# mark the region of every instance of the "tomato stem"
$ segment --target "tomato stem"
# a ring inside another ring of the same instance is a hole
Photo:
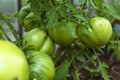
[[[7,40],[11,41],[11,40],[6,33],[0,25],[0,29],[2,33],[5,37],[6,39],[7,37]]]
[[[73,70],[73,80],[80,80],[79,77],[80,74],[77,72],[79,71],[77,66],[76,63],[75,58],[77,55],[78,54],[73,54],[73,52],[71,48],[72,47],[68,47],[67,49],[69,53],[69,57],[68,55],[71,65],[72,64],[71,66]]]
[[[18,34],[16,30],[15,31],[14,27],[8,20],[4,15],[3,16],[1,12],[0,15],[0,17],[8,26],[11,32],[16,40],[17,42],[19,39],[19,38],[17,34]]]
[[[94,48],[93,50],[97,58],[99,64],[101,64],[101,62],[96,51],[95,50]]]
[[[89,60],[90,61],[96,66],[96,62],[92,59],[91,58],[90,56],[86,55],[86,56]]]

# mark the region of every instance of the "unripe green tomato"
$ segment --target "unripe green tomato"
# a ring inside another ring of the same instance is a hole
[[[55,74],[55,67],[54,63],[51,58],[51,57],[44,53],[37,51],[33,51],[29,53],[28,58],[29,62],[30,76],[30,80],[54,80]]]
[[[68,32],[66,29],[66,26],[64,22],[61,22],[57,23],[54,27],[50,27],[48,30],[48,33],[52,40],[56,42],[57,44],[67,46],[71,44],[75,41],[75,38],[69,33]],[[73,27],[75,28],[75,32],[76,31],[76,27],[74,25]]]
[[[94,17],[96,18],[92,18],[89,23],[88,25],[84,26],[82,25],[78,27],[78,32],[77,30],[78,34],[78,35],[82,43],[87,47],[92,49],[100,47],[106,44],[107,44],[107,43],[111,37],[112,33],[112,28],[111,24],[106,18],[100,17]]]
[[[29,69],[27,60],[23,52],[22,51],[22,50],[12,43],[7,41],[4,41],[0,40],[0,80],[29,80]]]
[[[25,30],[25,31],[29,31],[39,25],[37,22],[38,22],[35,17],[34,13],[32,12],[31,12],[24,18],[23,22],[23,26]]]
[[[23,7],[22,7],[18,13],[18,18],[21,24],[23,25],[24,18],[31,12],[30,5],[29,4],[27,5]]]
[[[23,39],[23,45],[29,48],[30,49],[40,51],[50,55],[53,51],[54,49],[54,44],[50,38],[49,39],[49,35],[48,37],[45,31],[40,29],[41,28],[36,28],[31,30],[27,33],[26,33]]]

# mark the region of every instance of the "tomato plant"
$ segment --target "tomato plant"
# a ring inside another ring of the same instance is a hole
[[[31,49],[44,52],[45,53],[50,55],[53,51],[54,49],[54,44],[52,40],[51,40],[49,36],[48,37],[45,31],[40,29],[41,28],[36,28],[34,29],[33,29],[27,33],[25,35],[23,39],[23,45],[30,49]]]
[[[55,26],[49,28],[48,32],[50,37],[52,38],[50,39],[52,39],[58,44],[65,46],[67,46],[71,44],[75,41],[75,39],[67,30],[66,26],[69,26],[64,23],[66,22],[60,22],[56,24],[55,25]],[[76,28],[77,29],[75,25],[71,27],[74,27],[74,31],[76,32]]]
[[[112,33],[112,28],[111,24],[106,18],[100,17],[94,17],[96,18],[92,18],[89,23],[84,26],[85,25],[80,25],[78,29],[78,34],[80,39],[83,44],[89,48],[97,48],[102,46],[106,44],[108,44],[106,43],[110,40]]]
[[[115,64],[119,64],[120,58],[119,41],[120,37],[119,36],[114,34],[114,31],[112,31],[112,26],[113,22],[115,19],[120,20],[120,16],[118,11],[114,6],[114,5],[110,3],[112,1],[104,0],[28,0],[27,5],[23,6],[18,13],[17,17],[20,22],[20,25],[24,28],[23,32],[25,32],[25,35],[22,35],[22,38],[18,36],[20,35],[17,33],[21,31],[16,30],[14,24],[13,26],[11,21],[14,16],[9,17],[4,14],[0,13],[0,39],[7,41],[9,41],[17,45],[24,52],[26,57],[28,61],[29,71],[30,75],[29,76],[30,80],[34,80],[38,79],[43,80],[104,80],[119,79],[118,73],[116,76],[117,71],[115,71],[117,68],[118,72],[119,70],[115,65]],[[6,32],[4,28],[5,28],[8,27],[14,38],[14,40],[12,40],[10,36]],[[20,72],[25,73],[21,70],[17,72]],[[16,61],[15,59],[15,64],[17,64]],[[9,61],[12,60],[11,58]],[[118,5],[117,2],[116,5]],[[5,49],[2,50],[5,51]]]
[[[29,72],[28,63],[26,58],[22,50],[12,43],[12,42],[0,40],[0,65],[1,63],[0,70],[1,70],[0,73],[0,79],[3,80],[11,80],[9,79],[14,80],[29,80]],[[12,71],[11,69],[12,67]]]

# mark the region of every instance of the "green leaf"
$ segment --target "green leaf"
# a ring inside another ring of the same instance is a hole
[[[76,59],[79,61],[84,62],[86,61],[84,56],[80,54],[77,56],[76,55]]]
[[[84,35],[88,36],[92,33],[91,32],[89,29],[90,24],[89,26],[89,24],[85,22],[85,23],[80,24],[79,28],[80,27],[82,33],[84,33]]]
[[[65,7],[61,7],[58,9],[60,16],[61,16],[65,18],[68,16],[66,15],[68,15],[66,10]]]
[[[38,20],[40,19],[40,7],[39,0],[30,0],[31,4],[31,8],[32,12],[33,12]]]
[[[99,71],[96,67],[96,70],[95,68],[91,68],[88,66],[84,66],[84,70],[85,69],[90,72],[92,73],[96,72],[100,72]]]
[[[98,9],[98,8],[95,4],[93,0],[90,0],[91,5],[96,9]]]
[[[85,55],[86,55],[91,52],[88,51],[90,50],[81,49],[77,55],[76,58],[78,61],[85,62],[86,60]]]
[[[103,6],[103,0],[94,0],[94,2],[98,9],[101,10]]]
[[[102,10],[103,4],[103,0],[90,0],[91,3],[94,8],[98,10]]]
[[[83,21],[88,22],[88,19],[81,14],[77,14],[73,16]]]
[[[114,47],[115,47],[115,58],[118,60],[116,61],[120,61],[120,39]]]
[[[78,11],[76,7],[74,7],[76,6],[70,3],[66,3],[65,6],[71,10],[72,10],[74,14],[78,13]]]
[[[47,27],[53,27],[56,23],[58,19],[58,14],[54,12],[55,13],[51,13],[48,17]]]
[[[113,5],[106,3],[104,5],[108,10],[109,14],[116,18],[116,19],[120,20],[120,15],[119,15],[117,10]]]
[[[69,69],[70,63],[68,61],[64,61],[61,65],[56,68],[56,72],[55,79],[53,80],[61,80],[67,76]]]
[[[109,73],[108,75],[108,71],[107,68],[108,70],[108,65],[104,62],[102,62],[101,64],[100,62],[99,69],[101,71],[102,77],[104,80],[110,80]]]
[[[94,60],[98,59],[97,58],[97,57],[94,53],[92,56],[93,61]]]
[[[110,0],[109,2],[116,7],[120,14],[120,9],[119,6],[120,8],[120,3],[119,2],[120,0],[114,0]]]
[[[76,28],[75,23],[68,21],[66,24],[66,29],[68,32],[69,33],[73,36],[71,37],[78,38],[77,33],[76,35],[76,31],[75,28],[76,30],[75,26]]]

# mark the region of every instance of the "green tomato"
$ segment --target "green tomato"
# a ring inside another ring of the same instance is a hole
[[[41,28],[36,28],[34,29],[33,29],[27,33],[26,34],[23,39],[23,45],[29,48],[30,49],[39,51],[49,54],[49,55],[53,52],[54,48],[54,44],[50,38],[49,39],[49,35],[48,37],[45,31],[40,29]]]
[[[50,58],[47,54],[37,51],[34,51],[30,52],[28,56],[29,60],[29,64],[30,74],[30,80],[54,80],[55,74],[55,67],[54,63],[51,58],[51,56]]]
[[[23,22],[23,26],[25,30],[25,31],[29,31],[34,28],[38,26],[39,26],[39,25],[38,21],[37,21],[35,16],[33,12],[31,12],[24,18]]]
[[[10,42],[6,41],[4,41],[0,40],[0,80],[29,80],[29,69],[27,60],[24,54],[17,46]]]
[[[21,24],[23,25],[24,23],[23,22],[25,17],[31,12],[30,5],[29,4],[21,8],[19,12],[18,13],[18,18]]]
[[[54,27],[50,27],[48,30],[48,33],[51,38],[52,40],[53,38],[53,42],[54,40],[57,44],[67,46],[71,44],[75,41],[75,38],[69,33],[68,32],[66,29],[66,26],[64,22],[61,22],[57,23]],[[74,26],[72,27],[75,27],[75,31],[76,31],[76,27]]]
[[[25,31],[29,31],[37,26],[39,26],[39,22],[36,18],[33,12],[31,12],[30,4],[28,4],[22,8],[21,9],[18,14],[18,18],[23,27],[24,27]]]
[[[106,44],[107,44],[107,43],[111,37],[112,33],[112,28],[111,24],[106,18],[100,17],[94,17],[96,18],[92,18],[89,23],[88,25],[84,26],[82,25],[78,27],[78,35],[82,43],[87,47],[92,49],[100,47]]]

